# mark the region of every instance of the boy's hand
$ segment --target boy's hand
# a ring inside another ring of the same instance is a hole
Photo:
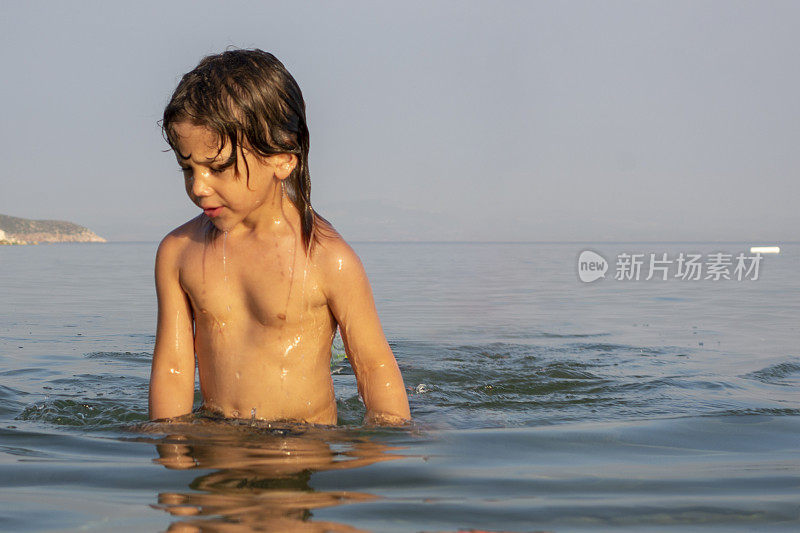
[[[375,306],[371,288],[361,261],[349,245],[338,236],[320,247],[323,278],[329,306],[338,324],[348,357],[355,374],[359,392],[367,409],[364,423],[372,425],[403,425],[411,419],[404,383],[394,356],[384,335]]]
[[[391,426],[395,427],[408,425],[410,422],[410,418],[404,418],[400,416],[371,412],[368,411],[363,422],[365,426]]]

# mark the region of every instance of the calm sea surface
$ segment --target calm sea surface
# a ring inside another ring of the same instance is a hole
[[[648,256],[639,281],[613,279],[619,253],[702,253],[748,254],[750,244],[354,244],[369,273],[384,328],[404,375],[416,427],[397,431],[360,428],[364,410],[339,341],[334,345],[332,367],[340,413],[339,429],[270,428],[245,422],[201,419],[165,430],[146,423],[148,378],[155,328],[155,298],[151,274],[156,243],[109,243],[0,247],[0,529],[11,531],[463,531],[798,531],[800,521],[800,244],[783,244],[780,255],[764,255],[756,280],[646,280]],[[578,277],[577,256],[588,247],[611,263],[605,279],[583,284]]]

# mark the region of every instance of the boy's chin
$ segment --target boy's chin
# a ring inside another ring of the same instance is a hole
[[[217,218],[206,217],[209,223],[214,226],[217,230],[224,233],[228,231],[232,228],[232,224],[228,221],[224,221]]]

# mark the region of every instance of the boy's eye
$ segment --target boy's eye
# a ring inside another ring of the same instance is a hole
[[[231,166],[230,164],[222,164],[224,165],[210,166],[209,169],[210,171],[215,174],[219,174],[223,173],[228,170]]]
[[[209,171],[213,174],[221,174],[225,172],[230,166],[225,166],[223,167],[208,167]],[[182,174],[187,175],[187,173],[191,176],[192,171],[191,167],[187,167],[179,166],[179,170]]]

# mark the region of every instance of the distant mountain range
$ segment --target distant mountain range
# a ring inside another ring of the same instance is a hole
[[[67,221],[47,220],[33,220],[0,214],[0,244],[25,244],[49,242],[106,242],[106,240],[87,228]]]

